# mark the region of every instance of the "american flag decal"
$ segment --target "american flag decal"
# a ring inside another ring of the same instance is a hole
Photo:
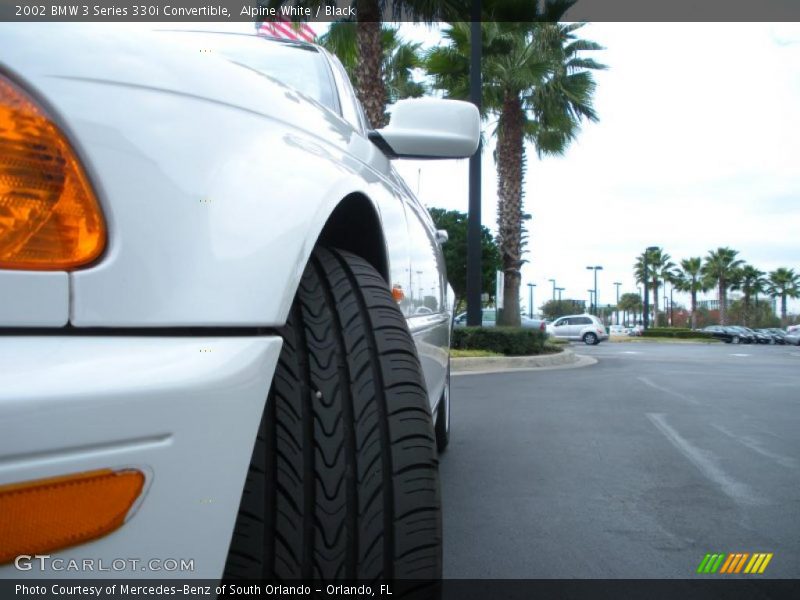
[[[275,20],[265,21],[261,22],[258,26],[258,33],[264,35],[284,39],[314,42],[317,35],[309,24],[302,22],[293,22],[284,17],[276,17]]]

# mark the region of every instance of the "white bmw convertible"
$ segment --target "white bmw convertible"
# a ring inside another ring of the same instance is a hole
[[[244,35],[174,31],[141,31],[106,25],[2,24],[0,32],[0,559],[0,577],[91,576],[223,578],[435,578],[441,575],[441,519],[436,450],[447,444],[449,425],[449,342],[452,303],[437,234],[428,215],[392,167],[391,158],[460,158],[475,153],[479,137],[479,114],[471,104],[434,99],[398,102],[386,128],[372,132],[340,62],[317,46]]]

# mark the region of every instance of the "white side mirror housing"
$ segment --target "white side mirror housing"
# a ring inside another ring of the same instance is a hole
[[[400,100],[392,107],[390,124],[382,129],[370,132],[370,138],[391,158],[440,159],[467,158],[473,155],[477,149],[480,137],[480,116],[476,107],[468,102],[430,98]]]

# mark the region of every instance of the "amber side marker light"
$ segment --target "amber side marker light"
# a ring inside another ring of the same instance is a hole
[[[0,269],[63,270],[86,264],[97,258],[103,250],[106,238],[105,223],[97,201],[79,160],[63,134],[41,107],[23,91],[0,74]]]
[[[144,474],[136,470],[99,470],[54,478],[0,486],[0,564],[10,561],[22,554],[28,555],[41,554],[93,540],[114,531],[122,525],[129,510],[141,493],[144,485]]]

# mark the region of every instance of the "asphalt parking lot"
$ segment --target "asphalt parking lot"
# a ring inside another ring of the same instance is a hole
[[[582,368],[458,376],[453,379],[451,446],[441,459],[442,492],[445,509],[445,577],[456,578],[692,578],[705,553],[774,552],[765,576],[800,578],[800,351],[797,347],[669,344],[605,343],[595,347],[573,346],[574,351],[599,358],[598,364]]]

